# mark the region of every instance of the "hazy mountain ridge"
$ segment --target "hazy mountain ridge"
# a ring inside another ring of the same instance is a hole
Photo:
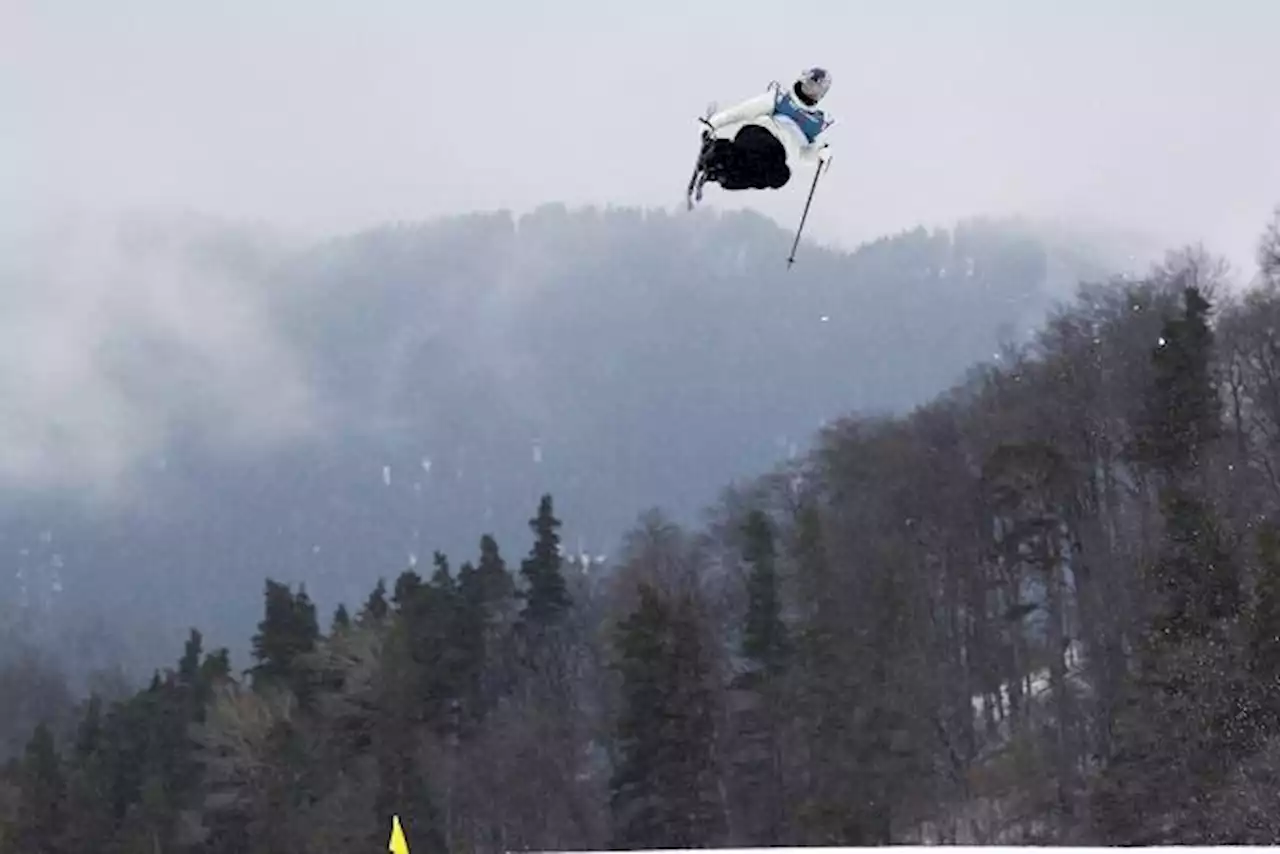
[[[374,575],[392,575],[438,548],[464,559],[485,530],[519,549],[538,493],[553,492],[566,524],[565,543],[607,553],[638,512],[657,503],[677,518],[695,514],[730,481],[759,473],[807,444],[820,423],[852,410],[905,410],[951,383],[974,361],[990,357],[1000,335],[1036,323],[1049,300],[1046,272],[1060,260],[1050,248],[1006,223],[974,221],[947,232],[914,231],[884,238],[850,253],[805,245],[793,271],[784,266],[792,232],[758,216],[548,208],[522,217],[499,213],[375,229],[302,248],[255,228],[225,228],[203,220],[153,221],[125,233],[130,252],[144,256],[160,247],[196,269],[236,282],[227,293],[258,311],[247,326],[273,355],[256,363],[233,358],[240,334],[210,341],[205,358],[226,360],[228,375],[252,371],[254,401],[270,388],[275,363],[292,370],[280,411],[262,417],[281,431],[258,444],[222,443],[222,403],[207,401],[198,372],[184,374],[197,416],[155,431],[164,438],[132,480],[128,508],[102,518],[71,499],[10,495],[4,542],[21,543],[50,531],[44,550],[9,557],[28,587],[49,583],[55,569],[67,603],[104,608],[119,620],[174,633],[193,623],[234,644],[247,637],[258,614],[242,590],[265,576],[306,582],[322,606],[363,595]],[[165,361],[155,352],[127,363],[128,382],[144,384]],[[256,423],[250,408],[240,432]]]

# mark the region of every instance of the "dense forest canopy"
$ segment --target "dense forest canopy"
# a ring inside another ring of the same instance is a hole
[[[78,700],[41,683],[40,668],[6,670],[4,698],[42,698],[46,705],[0,782],[0,851],[378,851],[397,812],[415,851],[873,844],[920,841],[1059,843],[1271,843],[1280,827],[1272,790],[1280,736],[1280,488],[1276,455],[1280,426],[1280,209],[1260,244],[1261,275],[1245,289],[1231,288],[1221,264],[1199,249],[1174,252],[1142,278],[1086,283],[1029,340],[974,368],[959,385],[904,414],[845,415],[821,430],[810,450],[726,491],[699,525],[680,524],[657,509],[641,516],[606,567],[582,563],[563,547],[561,510],[548,493],[528,505],[523,543],[479,533],[475,546],[384,578],[329,613],[318,608],[307,587],[270,579],[241,591],[260,605],[245,661],[207,646],[198,629],[143,689]]]

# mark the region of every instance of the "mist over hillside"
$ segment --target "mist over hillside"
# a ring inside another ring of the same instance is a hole
[[[693,519],[728,482],[760,474],[805,448],[822,423],[850,412],[903,412],[958,380],[965,370],[1040,321],[1047,306],[1083,278],[1104,278],[1113,260],[1014,222],[965,222],[946,232],[917,229],[844,252],[806,245],[790,273],[784,263],[793,233],[756,214],[695,214],[546,207],[523,217],[497,213],[387,226],[307,245],[279,238],[268,229],[189,217],[151,218],[50,232],[42,253],[11,256],[15,305],[2,376],[13,403],[2,424],[0,511],[9,620],[27,635],[51,640],[95,614],[127,632],[136,649],[101,653],[150,663],[156,637],[176,637],[193,623],[233,649],[252,633],[259,609],[243,591],[266,577],[305,584],[323,609],[362,598],[376,576],[390,577],[439,548],[462,560],[472,555],[482,532],[523,549],[539,494],[555,494],[567,549],[607,556],[639,512],[658,504],[675,519]]]

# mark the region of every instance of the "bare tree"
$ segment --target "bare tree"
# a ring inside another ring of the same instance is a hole
[[[1260,241],[1258,251],[1258,262],[1264,281],[1280,287],[1280,205],[1278,205],[1271,220],[1268,224]]]

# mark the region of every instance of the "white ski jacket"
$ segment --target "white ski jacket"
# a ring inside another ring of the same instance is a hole
[[[756,124],[770,131],[786,148],[788,167],[794,169],[797,160],[811,163],[824,161],[828,144],[823,139],[823,134],[831,122],[822,110],[804,105],[790,90],[772,88],[768,91],[712,115],[707,120],[719,137],[731,137],[745,124]]]

